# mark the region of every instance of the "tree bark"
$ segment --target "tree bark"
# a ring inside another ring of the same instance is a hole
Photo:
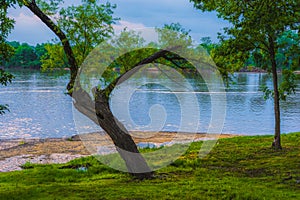
[[[272,70],[273,81],[274,97],[274,103],[275,123],[275,129],[274,140],[272,144],[272,147],[278,149],[282,149],[281,144],[281,137],[280,122],[280,99],[278,87],[278,80],[277,69],[277,65],[275,57],[275,49],[274,40],[270,35],[269,37],[269,42],[270,46],[269,51],[271,60]]]
[[[97,119],[99,124],[111,138],[113,141],[119,154],[120,154],[122,158],[125,162],[128,172],[134,176],[140,179],[148,179],[152,177],[154,172],[150,169],[142,155],[140,154],[138,149],[135,143],[129,133],[123,125],[123,124],[116,119],[112,113],[109,106],[109,101],[105,94],[101,91],[97,91],[95,103],[95,107]]]

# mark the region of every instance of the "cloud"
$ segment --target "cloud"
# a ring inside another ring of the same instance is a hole
[[[186,0],[120,0],[111,0],[110,2],[117,4],[117,8],[115,11],[115,16],[119,17],[125,21],[129,21],[132,23],[141,23],[148,27],[161,27],[165,24],[175,23],[178,22],[186,29],[191,29],[191,34],[195,40],[199,40],[201,37],[210,36],[214,40],[216,40],[217,32],[221,32],[223,27],[230,25],[223,20],[217,17],[216,13],[212,12],[206,12],[204,13],[194,8],[192,3]]]
[[[191,29],[191,34],[194,39],[199,41],[201,37],[209,36],[216,42],[217,32],[220,32],[222,28],[229,25],[227,22],[218,18],[214,12],[206,12],[204,13],[194,8],[192,3],[186,0],[112,0],[108,0],[113,4],[117,4],[117,7],[114,13],[114,17],[120,17],[121,21],[114,25],[115,30],[119,31],[126,27],[129,29],[142,29],[146,27],[161,27],[165,24],[167,24],[179,22],[186,29]],[[32,44],[46,42],[56,37],[39,19],[30,13],[25,7],[18,9],[12,9],[9,14],[14,17],[16,21],[15,28],[11,35],[8,39],[31,43]],[[79,0],[65,0],[64,6],[79,3]]]
[[[14,18],[16,22],[16,25],[17,23],[20,27],[20,25],[24,27],[31,26],[35,26],[40,23],[40,20],[37,16],[33,15],[29,16],[31,15],[26,15],[25,13],[21,12],[22,13],[18,13],[20,14]]]
[[[19,11],[18,15],[14,14],[10,16],[13,17],[15,21],[15,28],[13,29],[11,34],[9,35],[8,40],[13,41],[13,40],[22,42],[26,42],[30,44],[34,45],[37,43],[44,43],[51,40],[51,39],[55,38],[55,35],[51,32],[47,26],[42,23],[40,19],[36,16],[23,9],[19,9]]]
[[[126,28],[129,30],[133,30],[146,28],[146,26],[142,23],[133,23],[128,21],[120,20],[117,24],[113,25],[113,27],[116,33],[117,31],[117,33],[120,32]]]

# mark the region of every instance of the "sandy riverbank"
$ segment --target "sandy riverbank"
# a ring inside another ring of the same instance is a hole
[[[0,172],[17,170],[21,170],[20,166],[27,162],[44,164],[49,163],[64,163],[79,157],[91,155],[85,146],[87,145],[104,146],[110,145],[113,143],[106,134],[93,133],[80,136],[74,136],[71,138],[60,138],[38,139],[22,139],[0,140]],[[144,143],[150,143],[158,145],[170,142],[178,142],[206,140],[217,138],[225,138],[238,136],[239,135],[225,134],[219,135],[209,134],[211,135],[203,134],[198,134],[192,135],[188,133],[183,133],[161,132],[157,133],[149,132],[131,132],[132,137],[137,144]]]

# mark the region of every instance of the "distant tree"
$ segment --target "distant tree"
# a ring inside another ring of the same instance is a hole
[[[201,38],[200,42],[201,42],[200,44],[202,48],[206,49],[209,54],[214,48],[215,48],[217,44],[214,44],[211,39],[210,37],[205,37]]]
[[[180,32],[183,38],[185,36],[183,35],[188,36],[191,31],[192,30],[186,30],[181,24],[177,22],[178,23],[164,24],[163,29],[167,29],[171,30],[175,33],[176,32]]]
[[[238,69],[243,66],[245,62],[249,57],[249,53],[255,51],[261,53],[267,58],[270,63],[270,68],[273,78],[273,90],[265,88],[266,94],[271,94],[274,99],[275,125],[275,137],[272,146],[277,149],[281,149],[280,132],[280,99],[294,91],[294,80],[291,72],[295,67],[299,65],[299,51],[293,53],[298,59],[293,59],[293,63],[290,68],[285,70],[283,77],[286,81],[283,81],[282,87],[279,87],[277,71],[279,68],[279,63],[276,59],[276,55],[279,51],[282,45],[279,39],[288,31],[299,34],[300,4],[300,0],[263,0],[265,1],[257,0],[248,1],[232,0],[225,1],[219,0],[189,0],[193,2],[195,7],[203,11],[216,11],[220,17],[230,22],[231,26],[224,29],[226,36],[220,36],[222,45],[214,52],[218,58],[215,62],[220,66],[225,66],[225,71],[229,71],[233,69]],[[297,40],[299,45],[299,37]]]
[[[40,61],[41,63],[41,67],[42,71],[50,71],[55,70],[68,68],[69,66],[68,60],[63,48],[64,47],[60,44],[47,44],[43,47],[45,48],[45,52],[41,57]]]
[[[47,53],[46,47],[44,47],[48,44],[46,43],[42,43],[44,44],[37,44],[34,48],[35,54],[37,55],[38,65],[40,66],[42,65],[41,60],[43,56]]]
[[[40,68],[42,63],[41,62],[42,58],[47,52],[45,46],[48,44],[37,44],[36,46],[32,46],[26,43],[24,43],[20,44],[19,42],[15,41],[7,42],[7,44],[11,46],[13,48],[14,54],[10,56],[10,58],[3,62],[3,65],[8,68],[11,67],[33,68]]]
[[[299,59],[298,61],[300,51],[299,38],[298,34],[295,31],[289,30],[283,33],[277,40],[278,44],[278,50],[276,53],[276,61],[278,64],[278,70],[284,71],[284,70],[288,69],[292,70],[297,69],[297,65],[299,68]],[[270,71],[271,62],[268,58],[268,56],[265,52],[260,49],[255,49],[254,51],[250,52],[249,59],[247,60],[247,64],[249,65],[253,65],[259,68]]]
[[[34,47],[31,46],[26,43],[24,43],[20,45],[15,49],[15,53],[14,54],[6,64],[7,67],[20,67],[27,68],[31,67],[38,68],[40,64],[38,55],[36,53]]]
[[[16,41],[11,41],[7,42],[9,45],[15,49],[16,49],[21,45],[20,42]]]

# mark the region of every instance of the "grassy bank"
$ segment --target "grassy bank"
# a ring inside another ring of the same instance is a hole
[[[0,199],[300,199],[300,132],[281,136],[284,150],[276,151],[270,148],[272,136],[240,137],[221,139],[209,155],[203,159],[198,159],[198,153],[202,143],[198,142],[192,144],[187,153],[180,158],[171,165],[157,172],[155,179],[142,181],[134,180],[129,175],[115,171],[101,164],[92,157],[83,158],[59,165],[26,165],[27,169],[23,171],[6,173],[0,173]],[[75,169],[80,166],[88,166],[88,171],[79,171]]]

